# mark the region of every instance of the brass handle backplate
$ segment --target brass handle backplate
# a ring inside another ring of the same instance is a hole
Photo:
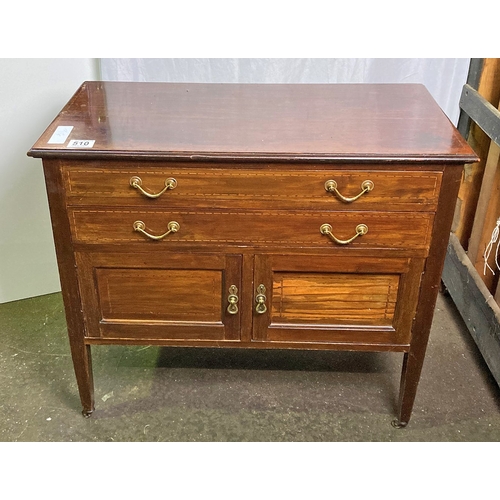
[[[229,289],[229,293],[228,300],[229,304],[227,308],[228,313],[233,315],[238,313],[238,308],[237,303],[239,299],[237,293],[238,293],[238,289],[235,285],[231,285]]]
[[[333,241],[338,244],[342,245],[346,245],[350,243],[354,240],[359,236],[365,235],[368,231],[368,227],[364,224],[360,224],[356,226],[356,234],[352,237],[346,240],[339,239],[333,235],[332,230],[332,226],[329,224],[323,224],[320,228],[320,233],[329,237]]]
[[[139,176],[134,176],[130,178],[130,184],[133,188],[137,189],[144,195],[149,198],[153,198],[153,199],[157,198],[163,194],[167,190],[175,189],[177,185],[176,179],[172,178],[167,178],[165,181],[165,186],[160,192],[156,193],[151,193],[143,189],[142,184],[142,180]]]
[[[328,192],[333,193],[342,201],[346,203],[351,203],[355,201],[359,198],[364,194],[371,191],[374,187],[374,183],[370,180],[366,180],[362,182],[361,187],[362,191],[357,195],[353,197],[345,197],[338,191],[337,186],[337,182],[334,180],[329,180],[325,182],[325,190]]]
[[[257,293],[255,299],[256,303],[255,311],[259,314],[264,314],[267,310],[266,301],[267,299],[265,294],[266,290],[265,286],[261,283],[257,288]]]
[[[160,240],[167,236],[168,234],[177,232],[181,228],[178,222],[172,221],[168,223],[168,231],[163,234],[158,236],[148,233],[145,229],[146,227],[143,221],[138,220],[133,223],[133,227],[134,231],[140,232],[149,238],[153,240]]]

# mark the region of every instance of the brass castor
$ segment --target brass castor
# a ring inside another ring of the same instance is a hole
[[[391,425],[395,428],[399,429],[401,428],[405,428],[408,424],[408,422],[401,422],[397,419],[394,419],[391,423]]]

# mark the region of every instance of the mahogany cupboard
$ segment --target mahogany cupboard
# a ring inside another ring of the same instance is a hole
[[[422,85],[226,84],[85,82],[27,154],[43,161],[72,355],[85,417],[94,410],[91,346],[101,344],[149,344],[179,346],[364,350],[401,352],[404,357],[399,410],[394,426],[405,426],[410,418],[425,353],[463,165],[478,159]]]

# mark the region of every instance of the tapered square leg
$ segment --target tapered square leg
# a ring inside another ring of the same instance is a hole
[[[398,418],[392,421],[392,425],[397,428],[402,428],[406,427],[409,421],[413,407],[421,371],[423,360],[419,363],[415,356],[410,356],[410,353],[404,353],[401,377],[398,410]]]
[[[94,388],[92,371],[91,350],[90,345],[71,345],[71,350],[74,366],[76,378],[82,405],[82,415],[87,418],[90,417],[95,408],[94,395]]]

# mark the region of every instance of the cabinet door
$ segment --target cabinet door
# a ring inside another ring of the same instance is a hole
[[[185,254],[162,252],[138,253],[110,253],[83,252],[76,253],[87,336],[115,339],[212,340],[239,340],[240,321],[239,300],[228,310],[230,295],[238,297],[241,286],[241,255]]]
[[[333,256],[329,257],[308,255],[255,255],[253,330],[253,340],[273,342],[322,343],[336,343],[350,345],[407,345],[410,340],[412,322],[416,307],[424,259]]]

